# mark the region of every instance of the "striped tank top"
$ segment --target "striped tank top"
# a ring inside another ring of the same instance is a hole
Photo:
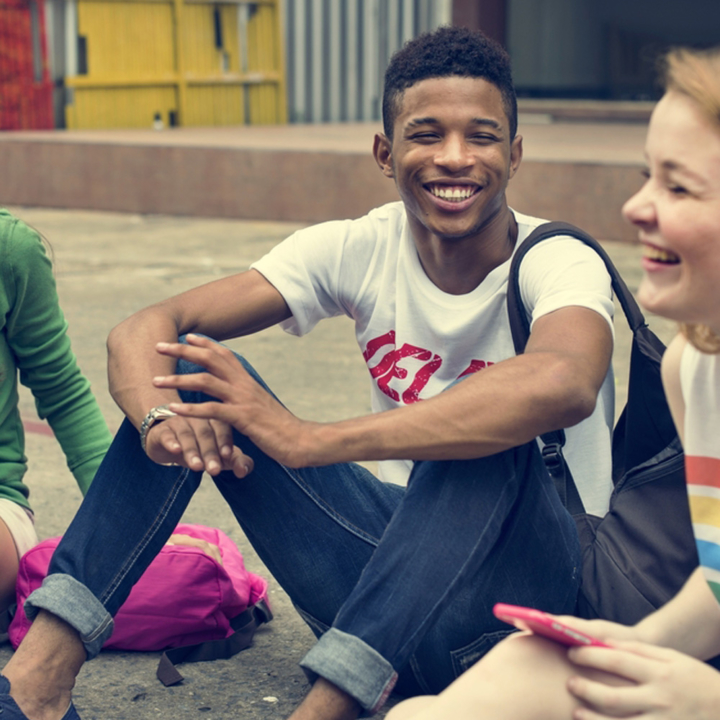
[[[683,351],[680,368],[680,378],[683,398],[685,403],[684,442],[687,483],[691,517],[701,565],[706,578],[716,598],[720,601],[720,356],[701,353],[688,342]]]

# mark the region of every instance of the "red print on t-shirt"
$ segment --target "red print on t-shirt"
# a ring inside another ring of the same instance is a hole
[[[494,364],[493,362],[488,362],[481,360],[473,359],[470,364],[458,377],[458,379],[474,373],[483,368],[488,367]]]
[[[441,357],[429,350],[405,343],[399,348],[395,348],[396,340],[395,331],[391,330],[383,335],[369,341],[363,354],[367,364],[377,353],[380,349],[386,346],[393,346],[373,367],[369,367],[370,374],[376,381],[380,390],[394,401],[409,404],[420,400],[420,393],[428,383],[432,375],[439,369],[443,362]],[[395,389],[390,387],[390,383],[393,379],[406,380],[408,376],[408,370],[399,364],[406,358],[414,358],[425,362],[415,373],[406,389],[402,393],[402,397]],[[464,377],[492,364],[491,362],[473,359],[467,369],[462,372],[459,377]]]

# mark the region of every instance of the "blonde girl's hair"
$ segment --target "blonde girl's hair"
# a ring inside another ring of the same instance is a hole
[[[720,127],[720,47],[704,50],[697,50],[686,48],[677,48],[672,50],[666,55],[664,63],[664,76],[666,90],[674,90],[685,94],[695,101],[712,122]]]
[[[680,328],[681,332],[696,349],[707,354],[720,354],[720,337],[712,329],[705,325],[699,324],[691,324],[681,323]]]
[[[672,49],[665,57],[664,72],[666,90],[670,90],[683,93],[696,102],[700,109],[716,127],[720,135],[720,47],[707,50],[697,50],[685,48]],[[681,330],[691,344],[703,353],[720,354],[720,336],[707,326],[698,324],[681,324]]]

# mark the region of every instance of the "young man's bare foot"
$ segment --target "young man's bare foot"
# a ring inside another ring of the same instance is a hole
[[[294,711],[288,720],[356,720],[362,710],[356,700],[333,684],[323,678],[318,678],[308,694],[298,708]]]
[[[10,682],[10,695],[29,720],[61,720],[66,714],[71,702],[71,693],[76,677],[86,658],[86,651],[75,630],[55,616],[41,611],[25,638],[1,673]],[[70,714],[68,720],[78,716]]]

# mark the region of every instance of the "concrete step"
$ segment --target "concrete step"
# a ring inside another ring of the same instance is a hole
[[[381,176],[371,154],[373,136],[381,127],[375,123],[340,124],[128,130],[0,132],[0,165],[7,170],[0,177],[0,203],[30,206],[281,221],[310,222],[360,216],[373,207],[398,198],[393,182]],[[520,132],[524,138],[524,161],[508,192],[511,205],[529,214],[576,223],[601,239],[632,240],[636,233],[619,217],[622,204],[640,185],[645,124],[637,122],[555,122],[541,112],[521,114]]]

